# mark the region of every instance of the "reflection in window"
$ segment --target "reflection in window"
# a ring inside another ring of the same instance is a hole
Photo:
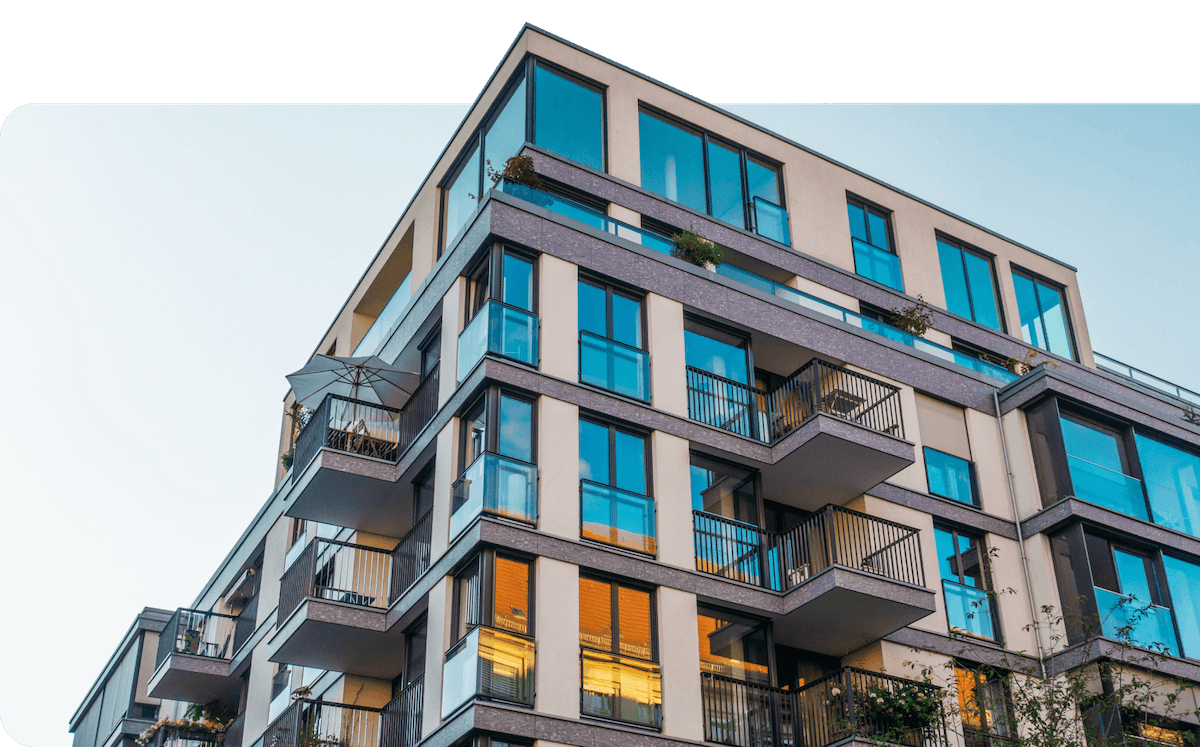
[[[993,674],[956,665],[954,669],[960,716],[963,724],[967,747],[988,747],[990,743],[989,736],[1005,738],[1013,736],[1011,710],[1006,680]]]
[[[484,138],[485,158],[491,169],[502,172],[507,159],[518,153],[526,140],[526,118],[525,114],[526,94],[526,83],[523,78],[510,95],[500,112],[488,127]]]
[[[991,598],[988,592],[990,586],[985,567],[986,551],[980,538],[951,529],[935,527],[934,531],[938,562],[949,625],[952,630],[974,636],[993,640],[997,639]]]
[[[998,331],[1003,331],[991,260],[979,253],[956,242],[939,238],[937,242],[941,271],[948,310]]]
[[[703,139],[700,135],[681,128],[645,111],[639,111],[639,124],[641,175],[641,187],[700,212],[707,212],[704,169]]]
[[[701,608],[698,612],[697,620],[701,671],[764,685],[770,685],[769,660],[765,628],[752,626],[749,621],[715,611]]]
[[[481,195],[481,163],[477,145],[471,151],[458,174],[446,191],[444,214],[444,241],[448,245],[457,235],[474,211]]]
[[[974,494],[973,465],[969,461],[925,446],[924,452],[928,483],[930,493],[971,505],[978,505]]]
[[[1074,494],[1078,498],[1144,520],[1148,518],[1141,481],[1131,475],[1124,449],[1124,442],[1121,434],[1113,430],[1063,415],[1060,420]]]
[[[1017,297],[1022,336],[1025,341],[1034,346],[1069,359],[1075,359],[1063,291],[1044,282],[1014,271],[1012,276]]]
[[[856,198],[848,197],[847,208],[856,273],[900,292],[904,289],[898,256],[891,240],[890,214]]]
[[[1164,554],[1163,563],[1167,584],[1174,609],[1183,655],[1195,659],[1200,659],[1200,565],[1169,556]]]
[[[604,171],[604,94],[598,89],[566,77],[539,64],[535,73],[535,144],[598,171]]]
[[[1144,481],[1155,523],[1194,536],[1200,536],[1200,456],[1180,450],[1140,434],[1135,435],[1136,446]]]

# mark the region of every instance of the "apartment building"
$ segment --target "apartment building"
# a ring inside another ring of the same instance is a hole
[[[854,696],[907,692],[939,697],[955,684],[992,693],[988,712],[1005,708],[1003,687],[974,675],[974,666],[1033,662],[1055,673],[1107,655],[1084,641],[1118,639],[1166,650],[1155,673],[1200,683],[1200,396],[1092,352],[1074,268],[548,33],[525,26],[315,348],[313,356],[376,357],[419,381],[395,408],[330,393],[309,411],[284,397],[277,482],[261,510],[188,609],[143,611],[70,721],[76,747],[111,747],[151,730],[152,745],[224,744],[230,747],[410,747],[414,745],[819,746],[880,737],[919,747],[945,736],[960,745],[996,745],[1012,737],[995,717],[967,716],[895,730]],[[1107,721],[1104,728],[1170,744],[1197,724],[1160,713],[1152,734],[1136,716]],[[702,261],[680,249],[687,231],[721,248],[721,262]],[[538,178],[490,178],[517,154],[530,157]],[[931,306],[928,330],[896,321],[920,296]],[[949,680],[924,683],[911,663],[945,668]],[[194,704],[224,731],[180,721]],[[1064,612],[1062,625],[1033,627],[1045,605]]]

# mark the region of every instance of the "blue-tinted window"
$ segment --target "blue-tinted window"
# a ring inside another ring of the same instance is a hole
[[[495,171],[503,171],[506,160],[517,154],[526,141],[526,86],[523,78],[487,130],[484,142],[484,158]]]
[[[611,297],[612,305],[612,339],[632,347],[642,348],[642,317],[640,300],[617,293],[613,293]]]
[[[645,438],[616,429],[615,436],[615,487],[641,494],[646,494]]]
[[[1200,536],[1200,456],[1167,445],[1136,433],[1135,440],[1146,491],[1148,495],[1154,523],[1195,536]],[[1200,650],[1194,650],[1193,655],[1200,659]]]
[[[533,266],[531,262],[522,258],[506,253],[503,259],[503,279],[501,300],[508,305],[527,311],[533,311]]]
[[[712,209],[711,214],[719,220],[741,228],[745,228],[745,200],[742,189],[742,179],[741,156],[739,152],[710,139],[708,145],[708,160]]]
[[[500,429],[498,435],[498,450],[501,455],[527,462],[533,462],[532,447],[532,403],[523,400],[502,396],[500,400]]]
[[[1144,520],[1148,519],[1141,481],[1127,474],[1122,436],[1116,432],[1066,417],[1060,419],[1066,453],[1075,497]]]
[[[1031,345],[1070,359],[1075,358],[1064,299],[1061,290],[1017,272],[1012,275],[1018,303],[1018,309],[1023,339]]]
[[[613,426],[580,419],[579,424],[580,456],[580,478],[605,485],[609,485],[628,491],[645,495],[647,491],[646,466],[646,442],[644,437]]]
[[[1164,555],[1163,562],[1167,583],[1175,615],[1183,655],[1195,659],[1200,658],[1200,565]]]
[[[604,171],[604,94],[596,89],[559,74],[539,64],[535,73],[535,114],[534,131],[536,144],[586,166],[600,171]]]
[[[954,243],[939,239],[937,243],[942,276],[948,311],[969,318],[998,331],[1002,329],[993,275],[990,260]]]
[[[641,300],[597,281],[581,280],[578,285],[578,316],[580,328],[580,382],[595,386],[643,401],[650,401],[649,354],[642,349],[643,341]]]
[[[937,450],[926,447],[924,451],[929,491],[932,494],[948,498],[971,505],[978,505],[973,490],[972,467],[971,462]]]
[[[748,155],[746,161],[747,181],[750,198],[758,197],[776,205],[782,205],[779,187],[779,181],[777,169],[761,160]]]
[[[642,110],[639,115],[640,160],[641,164],[641,187],[700,212],[707,211],[705,184],[703,142],[700,135],[673,125]]]
[[[890,219],[887,213],[855,198],[848,198],[847,209],[856,274],[902,292],[904,288],[899,259],[892,245],[890,233]]]
[[[586,282],[579,282],[578,287],[578,321],[580,329],[602,337],[608,337],[607,293],[606,289]]]
[[[984,547],[978,538],[958,531],[935,527],[934,532],[941,582],[949,626],[954,630],[974,636],[993,640],[997,639],[992,606],[993,602],[988,591],[989,585],[985,573]]]
[[[446,191],[444,217],[444,243],[449,244],[457,235],[476,208],[480,195],[480,159],[477,145],[472,150],[456,178]]]
[[[749,371],[747,354],[744,344],[738,344],[718,338],[725,336],[713,331],[707,334],[685,329],[685,359],[686,365],[703,370],[721,377],[743,384],[749,384]]]
[[[579,424],[580,478],[603,484],[609,484],[609,427],[580,419]]]

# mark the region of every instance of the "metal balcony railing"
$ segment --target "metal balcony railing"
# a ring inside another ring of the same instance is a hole
[[[262,747],[380,747],[381,725],[381,711],[377,709],[300,699],[292,702],[285,711],[268,726],[262,737]]]
[[[175,612],[160,635],[156,660],[156,667],[161,665],[172,652],[208,658],[229,660],[242,641],[237,641],[239,617],[206,611],[181,608]]]
[[[740,747],[792,747],[796,744],[795,711],[795,692],[706,672],[701,672],[701,690],[705,741]]]
[[[389,601],[397,600],[428,568],[430,562],[431,548],[432,511],[428,511],[401,540],[391,554],[391,583]]]
[[[285,572],[281,579],[278,610],[280,623],[288,618],[306,598],[312,598],[378,609],[386,609],[389,602],[388,596],[392,578],[392,555],[384,550],[316,537],[310,542],[301,555]]]
[[[940,703],[941,689],[934,685],[852,668],[845,668],[795,690],[795,714],[800,743],[808,747],[823,747],[850,737],[881,739],[908,747],[927,747],[935,742],[937,733],[943,726],[939,720],[892,716],[886,707],[889,699],[904,698],[909,702],[924,701],[926,714],[941,713],[935,704]],[[883,698],[882,707],[876,698]]]
[[[422,739],[422,720],[424,693],[424,676],[422,675],[410,683],[385,706],[382,712],[382,728],[380,742],[380,747],[415,747]]]
[[[902,438],[904,434],[899,394],[899,388],[819,359],[814,359],[769,392],[689,366],[686,370],[689,417],[693,420],[767,443],[779,441],[817,413],[824,413],[845,419],[874,430]]]
[[[188,729],[171,725],[165,725],[158,728],[145,747],[217,747],[224,742],[225,734],[202,729]]]
[[[730,579],[778,591],[786,591],[805,582],[830,566],[840,566],[861,570],[915,586],[924,586],[919,530],[838,506],[828,505],[783,533],[768,532],[753,525],[700,511],[693,511],[694,542],[697,570]]]
[[[425,376],[401,411],[397,459],[401,456],[437,413],[440,381],[440,360]]]

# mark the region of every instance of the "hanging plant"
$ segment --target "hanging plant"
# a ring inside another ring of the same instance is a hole
[[[701,267],[718,266],[723,263],[722,249],[712,241],[699,236],[694,230],[690,228],[670,237],[676,246],[671,250],[671,255]]]

